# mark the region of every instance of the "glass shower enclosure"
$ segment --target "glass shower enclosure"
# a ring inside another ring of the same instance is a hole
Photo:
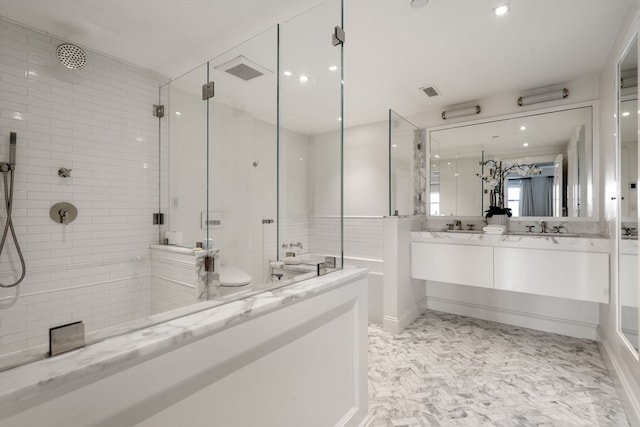
[[[421,129],[402,116],[390,109],[388,121],[388,159],[389,163],[388,167],[389,175],[388,179],[389,209],[389,216],[424,215],[426,211],[426,164],[425,129]]]
[[[166,218],[159,234],[160,242],[169,234],[180,245],[187,247],[203,246],[217,248],[220,284],[250,282],[246,288],[256,292],[289,283],[294,278],[310,277],[342,267],[342,175],[331,182],[314,182],[314,171],[325,162],[342,163],[343,45],[331,41],[336,26],[342,26],[342,1],[327,1],[301,15],[272,27],[160,88],[160,104],[165,106],[165,123],[160,125],[161,193],[159,208]],[[320,195],[335,217],[328,234],[326,229],[319,229],[314,217]],[[330,135],[331,143],[321,145],[314,141],[317,134]]]

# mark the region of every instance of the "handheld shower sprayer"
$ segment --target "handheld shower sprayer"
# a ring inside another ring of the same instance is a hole
[[[3,176],[6,216],[6,220],[0,244],[0,257],[4,249],[5,244],[9,231],[11,231],[12,239],[15,245],[21,264],[21,274],[17,281],[11,284],[6,284],[0,283],[0,287],[5,288],[15,287],[22,282],[26,274],[26,263],[17,239],[12,219],[13,188],[14,186],[14,174],[16,159],[17,133],[11,131],[10,136],[9,163],[0,162],[0,172]]]
[[[16,152],[17,136],[16,132],[11,132],[10,135],[10,143],[9,162],[10,168],[12,171],[15,167],[16,161]]]

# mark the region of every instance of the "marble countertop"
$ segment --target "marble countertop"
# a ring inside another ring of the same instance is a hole
[[[324,276],[314,278],[207,309],[162,323],[154,326],[107,339],[83,348],[1,372],[0,377],[0,408],[4,408],[24,402],[62,386],[70,386],[76,382],[80,383],[93,377],[128,364],[138,359],[153,357],[169,351],[177,346],[221,331],[238,324],[313,296],[339,287],[354,280],[366,278],[367,270],[360,268],[346,268]]]
[[[411,242],[425,242],[449,244],[458,244],[503,247],[560,250],[589,252],[610,253],[610,239],[599,235],[565,236],[555,233],[524,235],[526,234],[496,234],[442,231],[415,231],[411,233]]]
[[[151,249],[174,253],[189,255],[193,255],[197,258],[205,256],[214,256],[219,252],[219,248],[214,248],[206,250],[201,248],[195,248],[183,246],[171,245],[165,245],[153,244],[149,246]]]

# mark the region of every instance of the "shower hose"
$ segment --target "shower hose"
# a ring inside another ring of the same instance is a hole
[[[0,242],[0,255],[2,254],[8,234],[9,230],[11,231],[12,238],[18,253],[21,265],[22,272],[19,278],[15,283],[9,284],[0,283],[0,287],[5,288],[10,288],[16,286],[23,281],[26,273],[26,266],[24,258],[16,236],[12,220],[12,212],[14,173],[13,166],[6,163],[0,164],[0,171],[3,176],[4,188],[5,204],[7,216],[1,241]]]

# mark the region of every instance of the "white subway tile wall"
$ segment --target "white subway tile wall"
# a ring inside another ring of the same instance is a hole
[[[344,257],[383,260],[383,217],[344,217]],[[332,254],[339,255],[340,246],[340,221],[338,217],[319,217],[311,216],[309,220],[309,233],[310,247],[309,252],[319,254]]]
[[[281,256],[285,256],[285,252],[293,252],[297,254],[305,253],[309,253],[309,217],[305,215],[298,216],[290,216],[281,219],[281,237],[280,242],[282,249]],[[302,246],[302,249],[297,245],[299,242]],[[282,245],[288,245],[285,249]],[[292,243],[296,246],[291,246]]]
[[[151,294],[149,244],[158,242],[159,230],[152,223],[152,214],[158,210],[159,191],[158,178],[159,172],[158,119],[152,116],[152,105],[158,103],[160,85],[167,81],[164,77],[86,49],[88,66],[80,70],[67,69],[56,60],[56,47],[64,41],[0,18],[0,161],[8,161],[9,132],[17,132],[17,157],[13,210],[15,229],[27,263],[27,275],[20,287],[0,290],[0,355],[47,343],[49,327],[83,319],[88,330],[94,330],[151,313]],[[0,282],[6,283],[14,281],[20,266],[14,244],[9,241],[0,258]],[[62,201],[73,203],[78,209],[78,218],[69,225],[55,224],[49,217],[50,206]],[[73,169],[70,178],[58,177],[57,170],[62,167]],[[6,218],[3,202],[0,223]],[[162,152],[166,160],[166,146]]]
[[[197,302],[198,298],[197,284],[198,280],[198,268],[196,264],[196,260],[194,254],[184,254],[169,252],[157,249],[152,249],[151,254],[152,289],[151,302],[151,314],[155,314],[179,308]]]

